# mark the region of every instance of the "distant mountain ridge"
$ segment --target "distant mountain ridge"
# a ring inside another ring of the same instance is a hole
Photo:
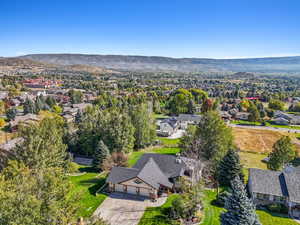
[[[300,73],[300,56],[282,57],[253,58],[237,59],[220,59],[198,58],[175,58],[155,56],[137,56],[115,55],[98,55],[76,54],[33,54],[22,56],[20,58],[30,59],[39,62],[63,65],[78,65],[76,64],[102,67],[108,69],[134,71],[166,71],[189,72],[249,72],[272,73]]]

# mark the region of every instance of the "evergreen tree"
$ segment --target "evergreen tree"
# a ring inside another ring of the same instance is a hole
[[[78,110],[75,116],[75,123],[78,124],[82,122],[82,118],[83,116],[81,110],[78,109]]]
[[[190,99],[187,108],[188,106],[188,113],[190,114],[194,114],[196,112],[196,108],[195,103],[193,99]]]
[[[239,156],[236,150],[230,149],[219,163],[218,165],[217,172],[217,179],[220,185],[223,186],[230,186],[230,181],[234,179],[235,177],[239,177],[243,182],[244,178],[244,177],[242,169],[243,169],[242,165],[241,165]]]
[[[35,106],[33,102],[33,101],[28,98],[27,98],[24,103],[24,114],[30,114],[28,113],[32,114],[35,113]]]
[[[268,169],[274,170],[278,170],[282,169],[284,165],[292,160],[296,157],[296,152],[294,144],[292,142],[290,137],[288,136],[284,136],[278,140],[273,146],[273,149],[271,153],[269,154]]]
[[[11,108],[7,110],[6,115],[7,119],[11,121],[12,120],[14,120],[17,114],[17,110],[15,108]]]
[[[98,143],[97,147],[96,147],[93,159],[93,165],[94,167],[100,169],[102,165],[105,159],[106,160],[110,154],[110,152],[108,148],[101,139]]]
[[[196,138],[200,143],[198,151],[198,157],[204,156],[203,157],[209,160],[214,160],[218,161],[224,157],[227,152],[233,145],[233,137],[231,128],[229,128],[221,118],[217,112],[213,111],[209,111],[203,115],[201,120],[197,128],[196,134]]]
[[[237,177],[231,181],[232,193],[226,200],[225,205],[225,209],[228,210],[220,215],[221,225],[262,225],[259,221],[255,211],[255,207],[252,202],[248,197],[244,185],[241,180]]]

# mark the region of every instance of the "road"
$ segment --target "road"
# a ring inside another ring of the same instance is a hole
[[[259,126],[243,125],[233,124],[229,124],[229,126],[234,127],[242,128],[253,129],[259,129],[266,130],[279,131],[293,133],[300,133],[300,130],[298,129],[281,128],[273,127],[263,126]]]

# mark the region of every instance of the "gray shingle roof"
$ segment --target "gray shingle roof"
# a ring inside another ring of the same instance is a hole
[[[157,189],[162,185],[171,188],[174,186],[169,180],[169,178],[177,177],[183,175],[184,171],[189,166],[185,163],[191,164],[192,163],[191,159],[182,158],[182,160],[178,161],[176,156],[172,155],[165,155],[161,154],[147,153],[149,154],[144,154],[132,168],[118,167],[113,167],[106,181],[116,184],[135,178],[139,178],[151,186]]]
[[[138,175],[136,176],[148,184],[157,189],[159,188],[160,184],[170,188],[174,187],[173,186],[173,185],[168,179],[165,175],[160,169],[153,159],[154,158],[149,158],[149,159],[142,169],[140,171]]]
[[[116,183],[120,183],[133,178],[137,176],[139,172],[139,170],[134,168],[118,167],[113,167],[107,179],[107,182]]]
[[[149,153],[142,155],[142,156],[133,167],[134,168],[140,169],[144,167],[144,166],[148,161],[151,157],[153,159],[160,169],[168,178],[182,176],[182,175],[184,171],[182,171],[186,168],[186,164],[182,162],[183,163],[180,163],[176,162],[176,156],[172,155],[168,155],[151,153]]]
[[[177,119],[173,118],[167,118],[163,120],[162,119],[161,123],[168,123],[172,128],[176,128],[178,124],[178,123]]]
[[[298,203],[300,203],[300,167],[296,167],[298,168],[294,168],[293,171],[289,172],[283,172],[285,180],[288,193],[290,200],[290,201]]]
[[[297,203],[300,203],[300,167],[297,167],[288,172],[286,171],[283,172],[279,171],[264,170],[260,169],[252,168],[249,169],[249,177],[251,180],[251,187],[253,192],[272,195],[279,196],[284,196],[289,197],[290,201]]]

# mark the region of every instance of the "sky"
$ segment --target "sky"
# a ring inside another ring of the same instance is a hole
[[[237,58],[300,55],[300,0],[158,0],[6,0],[0,0],[0,56],[14,56],[38,53],[69,53],[102,54],[141,55],[156,56],[212,58]]]

